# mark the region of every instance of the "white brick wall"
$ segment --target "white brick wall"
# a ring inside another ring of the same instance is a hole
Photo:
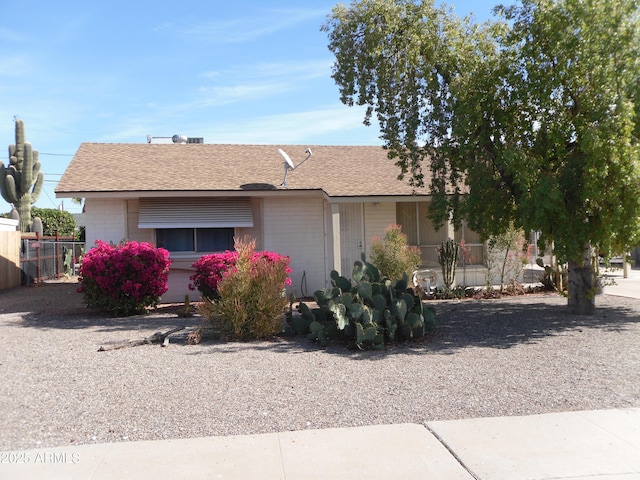
[[[118,243],[126,238],[126,226],[127,222],[126,211],[126,200],[95,199],[87,198],[85,202],[86,245],[88,249],[93,247],[96,240]]]
[[[135,199],[126,201],[127,209],[127,239],[131,241],[155,243],[154,230],[146,228],[142,229],[138,228],[139,218],[139,200]]]
[[[325,287],[328,278],[327,265],[325,261],[325,243],[323,199],[312,199],[284,198],[286,199],[264,199],[263,214],[264,249],[290,256],[290,265],[293,270],[291,289],[298,295],[304,294],[312,295],[314,291]],[[301,283],[303,272],[306,272],[306,289],[302,292]]]

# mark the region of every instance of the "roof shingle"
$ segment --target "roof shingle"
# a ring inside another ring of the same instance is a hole
[[[57,196],[86,196],[99,192],[136,192],[169,191],[199,192],[210,191],[240,191],[268,189],[280,189],[284,174],[283,160],[278,153],[278,147],[288,153],[297,166],[306,156],[304,146],[294,145],[187,144],[142,144],[82,143],[55,189]],[[394,195],[410,195],[415,192],[406,182],[398,180],[399,169],[387,156],[386,150],[378,146],[309,146],[314,154],[304,165],[288,174],[287,185],[289,190],[323,190],[327,195],[335,197]],[[414,193],[427,194],[426,188]]]

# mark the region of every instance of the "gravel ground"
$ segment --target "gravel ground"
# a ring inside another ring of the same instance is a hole
[[[337,344],[323,350],[302,338],[242,343],[207,342],[194,346],[184,346],[185,334],[174,336],[168,348],[153,344],[98,353],[98,347],[138,338],[179,325],[196,326],[200,318],[180,319],[167,308],[150,315],[111,320],[85,309],[74,284],[49,284],[0,292],[0,451],[106,442],[260,433],[293,430],[397,423],[580,410],[640,407],[640,300],[599,295],[597,314],[591,317],[567,315],[565,298],[554,295],[534,295],[496,300],[433,302],[437,310],[437,334],[419,344],[394,347],[382,352],[352,352]]]

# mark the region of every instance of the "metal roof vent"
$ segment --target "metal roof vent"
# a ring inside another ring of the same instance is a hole
[[[177,135],[173,135],[172,140],[174,144],[183,144],[187,143],[188,139],[187,136],[183,135],[175,134]]]
[[[188,137],[186,143],[193,144],[203,144],[204,142],[204,138],[202,137]]]

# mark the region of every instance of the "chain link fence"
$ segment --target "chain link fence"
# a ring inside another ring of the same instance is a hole
[[[85,243],[76,241],[71,237],[23,237],[21,242],[20,263],[22,274],[22,284],[27,285],[41,282],[45,280],[56,279],[65,276],[74,276],[78,274],[79,262],[85,250]]]

